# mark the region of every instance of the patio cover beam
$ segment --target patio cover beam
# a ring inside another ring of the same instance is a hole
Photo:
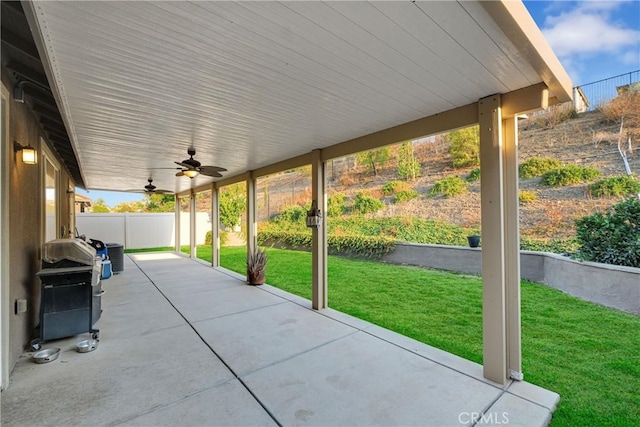
[[[312,160],[311,164],[312,168],[311,174],[312,182],[312,206],[314,202],[322,214],[320,227],[312,229],[312,307],[317,310],[327,308],[328,302],[327,257],[328,252],[327,235],[327,212],[326,173],[326,162],[321,159],[321,150],[314,150],[311,154]]]
[[[509,379],[522,380],[521,355],[519,231],[517,155],[517,110],[526,99],[514,97],[495,95],[479,100],[480,156],[482,174],[481,182],[482,253],[483,309],[483,368],[485,377],[500,384],[506,384]],[[539,94],[543,106],[548,95],[543,89]],[[503,117],[503,111],[514,112],[507,118]]]
[[[251,254],[257,247],[257,193],[256,189],[257,185],[257,181],[252,171],[247,174],[246,185],[246,197],[247,202],[246,221],[247,245],[247,255]]]
[[[512,1],[481,1],[480,4],[509,39],[525,57],[554,95],[554,103],[571,101],[573,96],[571,80],[553,51],[522,2]]]
[[[416,139],[474,125],[478,120],[478,103],[474,103],[460,107],[383,130],[347,141],[322,149],[322,160],[325,161],[354,154],[359,152],[376,149],[384,146]]]
[[[196,255],[196,199],[195,194],[193,190],[189,196],[189,205],[190,209],[189,213],[190,223],[189,231],[190,239],[190,258],[197,258]]]
[[[482,261],[483,303],[483,369],[485,377],[500,384],[505,384],[507,380],[506,371],[506,347],[505,290],[506,286],[505,275],[505,267],[503,190],[504,180],[503,174],[502,131],[500,100],[500,95],[495,95],[479,101],[480,165],[483,172],[481,179]]]
[[[219,220],[219,191],[218,186],[214,183],[212,183],[210,188],[211,194],[211,221],[212,243],[212,267],[220,267],[220,259]]]
[[[175,209],[174,207],[175,217],[175,237],[174,248],[176,252],[180,253],[180,238],[181,240],[180,233],[181,224],[180,217],[180,197],[177,193],[174,196],[174,203]]]

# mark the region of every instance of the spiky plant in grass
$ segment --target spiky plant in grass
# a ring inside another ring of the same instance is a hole
[[[259,248],[255,248],[250,254],[249,252],[246,263],[247,267],[247,280],[248,284],[253,285],[260,285],[265,283],[265,272],[266,266],[268,259],[266,251]]]

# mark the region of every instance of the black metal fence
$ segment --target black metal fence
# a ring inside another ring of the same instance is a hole
[[[636,70],[631,72],[590,83],[578,86],[574,90],[574,106],[578,106],[577,102],[581,102],[577,98],[583,95],[586,100],[586,110],[590,111],[596,109],[617,96],[621,93],[628,90],[633,90],[640,91],[640,70]]]

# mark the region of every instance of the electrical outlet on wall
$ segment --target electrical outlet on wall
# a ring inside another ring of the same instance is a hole
[[[15,314],[18,314],[23,313],[27,311],[27,300],[25,299],[17,299],[15,302]]]

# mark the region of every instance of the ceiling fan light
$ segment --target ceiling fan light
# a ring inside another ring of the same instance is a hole
[[[183,174],[191,179],[192,179],[199,175],[199,171],[198,171],[194,169],[189,169],[184,171],[183,170]]]

